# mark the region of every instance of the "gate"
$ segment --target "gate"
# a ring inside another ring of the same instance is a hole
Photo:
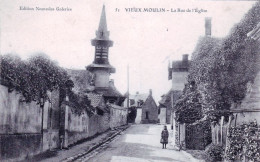
[[[199,123],[193,124],[189,124],[186,126],[185,133],[185,137],[186,149],[197,150],[204,150],[207,145],[211,143],[211,129],[210,122],[208,121],[200,121]]]

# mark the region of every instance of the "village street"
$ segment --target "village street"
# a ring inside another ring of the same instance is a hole
[[[125,131],[119,136],[105,147],[104,149],[99,151],[95,151],[91,155],[91,153],[82,158],[81,158],[76,161],[100,162],[133,162],[157,162],[176,161],[181,162],[179,161],[187,162],[187,161],[191,162],[200,161],[195,159],[189,154],[183,151],[178,151],[174,149],[171,143],[167,144],[167,149],[162,149],[162,145],[159,143],[160,139],[160,135],[163,125],[143,124],[138,125],[133,125]],[[170,135],[169,140],[170,141],[172,136],[172,132],[173,131],[169,130]],[[167,127],[170,128],[170,126]]]

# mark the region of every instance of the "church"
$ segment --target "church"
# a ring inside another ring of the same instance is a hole
[[[95,55],[93,63],[87,66],[86,70],[92,72],[93,76],[92,86],[94,86],[92,93],[96,93],[101,95],[104,97],[105,103],[115,104],[116,105],[121,106],[125,99],[125,98],[116,88],[114,84],[114,80],[110,80],[110,78],[109,78],[111,74],[116,72],[116,70],[109,62],[109,48],[113,46],[113,41],[109,39],[110,32],[108,31],[107,26],[106,15],[105,10],[105,6],[103,6],[103,7],[100,20],[98,29],[96,32],[96,36],[95,38],[91,40],[91,45],[95,47]]]
[[[117,89],[114,84],[114,80],[110,79],[110,75],[116,72],[116,68],[109,64],[109,48],[113,46],[113,41],[108,38],[110,33],[107,28],[107,22],[106,17],[105,6],[103,5],[102,11],[98,28],[95,33],[96,37],[91,40],[91,45],[95,47],[94,60],[90,65],[86,66],[86,70],[70,70],[72,69],[66,70],[71,77],[71,79],[74,83],[73,91],[79,94],[83,94],[87,96],[91,103],[91,104],[96,110],[98,114],[102,114],[109,111],[109,107],[114,106],[118,106],[122,108],[124,100],[125,100],[125,96],[120,93]]]

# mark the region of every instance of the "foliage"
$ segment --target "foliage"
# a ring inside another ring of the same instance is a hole
[[[197,86],[191,83],[189,84],[187,84],[184,90],[184,93],[177,102],[175,106],[176,110],[176,120],[181,123],[192,123],[202,118],[203,117],[202,112],[202,106],[200,100],[201,100],[201,96],[196,87]]]
[[[193,54],[188,79],[189,82],[195,82],[202,99],[201,102],[203,114],[207,115],[211,121],[218,121],[222,115],[228,116],[225,112],[230,109],[232,103],[240,103],[245,96],[246,90],[246,84],[253,81],[259,69],[259,44],[255,41],[247,37],[247,33],[254,29],[260,21],[260,2],[257,2],[249,12],[245,16],[240,23],[239,23],[233,28],[228,36],[222,40],[210,37],[201,38]],[[184,93],[182,100],[189,95]]]
[[[1,56],[1,83],[7,86],[10,92],[13,90],[15,90],[22,93],[24,97],[26,102],[35,101],[39,102],[43,97],[44,101],[48,99],[47,91],[52,91],[60,88],[64,88],[66,80],[68,80],[68,76],[64,69],[60,67],[54,62],[49,59],[45,54],[39,54],[32,57],[25,61],[21,60],[18,56],[10,55],[5,55]]]
[[[206,149],[205,153],[206,152],[207,157],[207,161],[213,162],[218,161],[223,161],[224,157],[224,150],[223,146],[219,145],[212,144]]]
[[[91,102],[86,95],[82,94],[75,94],[73,91],[69,90],[68,89],[67,93],[69,100],[70,101],[64,103],[70,106],[75,109],[72,109],[73,113],[77,114],[79,115],[83,113],[83,110],[86,110],[87,114],[90,116],[94,114],[94,108],[91,104]]]
[[[67,93],[69,98],[69,102],[64,102],[73,108],[72,111],[77,114],[81,114],[84,109],[86,110],[89,115],[93,114],[93,108],[90,103],[87,97],[83,94],[76,94],[71,91],[71,89],[74,85],[73,81],[69,79],[69,76],[65,70],[57,65],[58,64],[51,60],[45,54],[41,54],[35,55],[24,61],[20,57],[13,55],[6,55],[0,56],[1,62],[1,83],[8,87],[9,91],[15,90],[23,94],[24,98],[24,101],[28,102],[33,101],[40,103],[42,97],[44,101],[48,100],[47,91],[60,90],[60,103],[65,98]]]
[[[209,120],[205,120],[205,118],[202,119],[197,121],[191,124],[187,124],[185,130],[186,134],[185,132],[186,148],[189,149],[200,150],[204,150],[206,146],[210,144],[212,142],[211,125],[210,121]]]
[[[252,161],[260,161],[260,141],[258,137],[260,133],[260,128],[257,124],[256,122],[251,122],[248,124],[243,124],[236,127],[231,127],[229,130],[228,141],[229,139],[229,145],[226,152],[226,158],[233,161],[236,160],[240,160],[244,156],[248,159]]]

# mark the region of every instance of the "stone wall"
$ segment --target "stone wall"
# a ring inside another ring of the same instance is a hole
[[[137,113],[135,121],[135,123],[140,124],[141,122],[142,117],[141,119],[142,116],[142,108],[138,107],[137,109]]]
[[[6,86],[0,85],[0,159],[11,159],[15,160],[23,159],[28,156],[31,156],[50,149],[59,147],[59,95],[58,91],[47,92],[51,102],[47,101],[44,103],[43,112],[39,104],[38,105],[35,101],[27,103],[23,101],[24,97],[20,93],[16,91],[8,92],[8,88]]]
[[[95,135],[98,133],[100,133],[104,132],[110,128],[110,123],[109,119],[110,119],[109,113],[104,113],[103,115],[99,115],[95,114],[89,117],[85,110],[82,114],[77,114],[73,113],[72,108],[68,107],[68,120],[67,124],[66,131],[67,134],[65,138],[67,138],[66,147],[70,145],[74,144],[79,141]]]
[[[119,126],[126,125],[127,123],[127,108],[117,106],[115,107],[116,106],[111,106],[110,111],[110,128],[114,128]]]
[[[158,117],[159,117],[160,123],[161,124],[166,124],[166,108],[165,107],[161,107],[160,109],[160,113]]]
[[[67,147],[79,141],[103,132],[107,131],[108,129],[123,125],[125,125],[127,121],[127,109],[118,106],[110,109],[112,113],[105,113],[102,115],[95,114],[89,116],[85,110],[80,114],[73,113],[72,108],[65,104],[59,105],[59,91],[47,92],[50,101],[45,102],[42,109],[36,102],[25,103],[27,102],[22,102],[23,96],[19,93],[15,91],[9,93],[7,87],[0,85],[0,160],[11,160],[16,161],[25,159],[27,156],[31,156],[49,150],[62,147]],[[68,102],[68,97],[66,99]]]
[[[184,122],[184,124],[181,124],[177,122],[175,124],[175,130],[176,128],[175,135],[175,146],[180,147],[180,143],[182,145],[184,144],[185,146],[185,130],[186,126]]]
[[[32,102],[28,103],[22,102],[23,96],[16,91],[8,92],[8,88],[4,86],[0,85],[0,159],[9,159],[17,160],[25,158],[27,156],[39,153],[41,150],[42,140],[41,129],[42,111],[39,105],[36,104],[36,102]]]
[[[41,123],[42,111],[39,105],[36,104],[36,102],[32,102],[28,103],[19,101],[23,99],[23,96],[15,91],[8,93],[8,88],[4,86],[0,85],[0,134],[5,134],[26,133],[41,133]]]

